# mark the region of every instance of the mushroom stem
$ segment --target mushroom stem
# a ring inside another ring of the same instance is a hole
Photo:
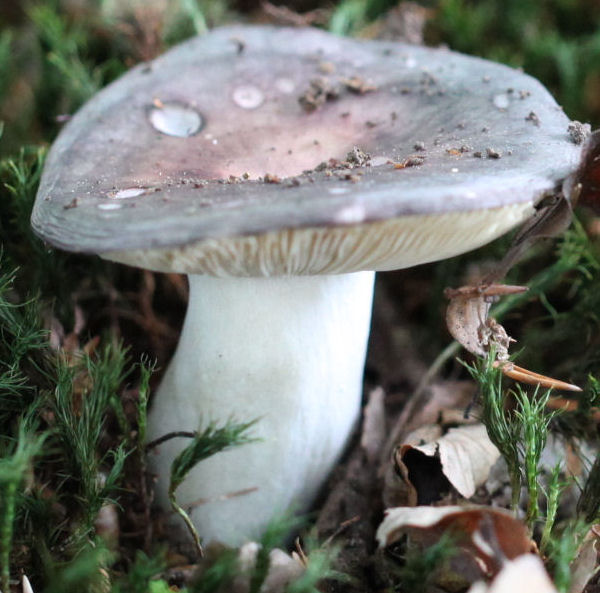
[[[257,537],[273,517],[287,509],[306,510],[343,451],[360,411],[363,369],[369,331],[374,275],[373,271],[327,276],[244,278],[220,278],[190,275],[190,303],[178,348],[159,389],[149,419],[149,440],[171,431],[196,430],[211,420],[222,424],[232,417],[243,422],[258,418],[252,434],[262,441],[230,450],[198,464],[178,490],[178,499],[184,507],[201,498],[215,501],[194,508],[191,516],[204,541],[219,540],[232,546]],[[154,470],[159,474],[158,499],[168,509],[166,492],[170,463],[185,444],[176,438],[161,444],[153,458]],[[222,500],[224,494],[256,486],[257,490],[245,496]]]

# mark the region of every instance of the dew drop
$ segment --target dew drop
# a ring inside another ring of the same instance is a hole
[[[264,94],[260,89],[252,85],[243,85],[234,89],[232,96],[233,101],[241,108],[250,110],[258,108],[264,101]]]
[[[180,103],[172,102],[162,103],[155,105],[150,109],[148,117],[152,126],[158,131],[166,135],[178,137],[188,137],[197,133],[203,125],[203,118],[194,108]]]
[[[408,56],[405,61],[405,63],[406,67],[412,69],[416,67],[417,66],[417,62],[415,58],[412,56]]]
[[[509,107],[510,103],[510,99],[509,95],[505,93],[501,93],[494,96],[492,100],[494,105],[499,109],[505,109]]]
[[[459,171],[459,169],[455,167],[454,166],[451,170],[452,173],[458,173]]]
[[[123,207],[123,205],[118,203],[102,203],[97,205],[98,209],[105,210],[114,210],[119,209]]]
[[[388,157],[382,155],[378,155],[371,158],[370,164],[375,167],[387,164],[390,160]]]
[[[275,85],[276,89],[282,93],[286,94],[290,94],[294,92],[295,88],[295,84],[293,80],[289,78],[280,78],[275,81]]]
[[[340,209],[334,216],[334,222],[341,224],[355,224],[360,223],[364,221],[366,217],[366,213],[364,207],[357,204],[356,204]]]
[[[136,197],[143,194],[147,192],[147,188],[139,187],[132,187],[128,188],[109,193],[108,196],[114,199],[124,199]]]

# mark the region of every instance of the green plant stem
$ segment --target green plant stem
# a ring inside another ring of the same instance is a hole
[[[10,568],[9,570],[11,545],[13,532],[13,526],[15,514],[18,485],[18,481],[10,481],[0,489],[4,501],[2,507],[3,513],[0,518],[0,591],[4,591],[9,592]]]
[[[182,518],[186,525],[194,541],[199,557],[203,558],[204,553],[200,537],[189,515],[176,501],[175,492],[177,485],[171,483],[169,488],[168,495],[171,506],[174,512]]]
[[[547,502],[546,518],[543,531],[540,542],[540,549],[542,553],[546,553],[551,541],[552,531],[556,519],[561,491],[564,489],[565,484],[560,482],[561,463],[557,463],[553,469],[548,487]]]
[[[182,450],[172,462],[168,493],[169,501],[174,512],[182,517],[194,540],[201,558],[203,554],[200,538],[188,514],[176,501],[175,492],[186,476],[199,462],[219,452],[238,446],[256,441],[246,434],[249,428],[256,422],[255,420],[245,423],[235,423],[230,420],[221,428],[211,423],[202,431],[195,434],[193,441]]]

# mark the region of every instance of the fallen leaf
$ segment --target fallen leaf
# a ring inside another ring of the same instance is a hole
[[[575,391],[582,391],[578,386],[536,373],[517,366],[509,360],[508,350],[511,342],[516,341],[509,336],[503,326],[494,319],[488,316],[491,304],[501,296],[520,293],[526,291],[527,287],[483,283],[479,285],[461,287],[457,289],[446,288],[444,294],[450,301],[446,311],[446,322],[448,330],[455,340],[471,353],[484,358],[493,350],[495,354],[494,366],[500,368],[505,375],[519,382],[536,385],[547,388]]]
[[[428,424],[415,430],[408,435],[402,446],[395,449],[393,457],[393,463],[389,465],[386,472],[384,490],[384,503],[387,507],[392,506],[409,506],[426,505],[438,501],[450,491],[451,486],[441,469],[439,458],[430,459],[425,457],[422,453],[413,448],[423,443],[436,440],[442,436],[443,432],[442,427],[436,424]],[[402,454],[404,448],[408,449]]]
[[[496,351],[496,355],[499,360],[507,360],[509,344],[512,340],[501,325],[488,315],[492,303],[501,296],[527,291],[527,287],[494,284],[482,285],[476,286],[464,286],[457,289],[445,289],[445,296],[450,299],[446,313],[446,321],[449,332],[463,347],[473,354],[485,358],[493,345]]]
[[[406,437],[412,432],[422,426],[430,424],[444,424],[444,418],[454,410],[454,420],[457,415],[464,417],[465,411],[472,402],[477,393],[477,388],[472,381],[462,380],[464,381],[446,381],[434,383],[421,390],[417,390],[408,401],[390,433],[384,449],[382,463],[387,462],[398,443],[406,442]]]
[[[367,458],[370,463],[376,463],[385,441],[385,433],[386,429],[385,418],[385,394],[383,388],[379,387],[370,392],[363,414],[363,425],[361,437],[361,446],[365,451]]]
[[[524,554],[511,561],[507,562],[490,584],[480,581],[472,585],[466,593],[557,593],[557,590],[551,581],[540,558],[532,554]]]
[[[575,557],[570,565],[571,579],[571,583],[569,589],[569,593],[581,593],[585,588],[587,584],[596,573],[599,566],[599,555],[598,550],[599,534],[596,530],[597,526],[593,526],[588,532],[581,543]]]
[[[430,507],[426,506],[393,508],[386,511],[384,520],[378,528],[376,537],[380,547],[386,547],[396,543],[405,535],[425,547],[432,545],[445,533],[451,534],[462,555],[469,559],[474,560],[480,568],[481,577],[491,578],[500,571],[504,562],[530,552],[532,545],[525,526],[507,511],[478,505],[463,506]]]
[[[426,457],[439,459],[441,471],[450,483],[463,497],[468,498],[474,495],[477,488],[485,483],[489,475],[490,470],[501,454],[490,440],[483,424],[477,424],[452,428],[444,435],[434,440],[417,445],[404,444],[396,450],[395,461],[398,466],[407,465],[407,455],[409,451],[417,451]],[[407,473],[414,476],[416,472],[422,471],[419,466],[419,456],[412,455],[412,461]],[[430,472],[431,464],[426,462],[422,465]]]

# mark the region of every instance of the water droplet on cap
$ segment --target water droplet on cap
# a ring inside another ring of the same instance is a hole
[[[166,135],[178,137],[188,137],[197,133],[203,125],[203,118],[194,108],[176,102],[168,103],[169,102],[155,105],[150,109],[148,117],[152,126],[158,131]]]
[[[370,162],[371,166],[375,166],[373,167],[380,166],[386,164],[390,161],[390,158],[382,155],[378,155],[373,157],[372,157]]]
[[[355,204],[341,209],[334,215],[334,222],[341,224],[355,224],[363,222],[366,216],[366,211],[362,205]]]
[[[295,84],[293,80],[289,78],[280,78],[275,81],[275,85],[276,89],[283,93],[288,94],[292,93],[295,88]]]
[[[494,96],[492,100],[494,105],[499,109],[505,109],[509,107],[510,103],[510,99],[509,95],[505,93],[501,93]]]
[[[132,187],[128,188],[109,193],[108,196],[114,199],[124,199],[136,197],[143,194],[147,192],[147,188],[139,187]]]
[[[240,107],[244,109],[257,109],[264,101],[264,94],[260,89],[252,85],[243,85],[234,89],[232,96],[233,101]]]
[[[98,209],[105,210],[114,210],[122,208],[123,205],[118,203],[102,203],[97,205]]]
[[[416,67],[417,66],[417,62],[415,58],[413,56],[409,56],[405,59],[405,63],[406,67],[412,69]]]

